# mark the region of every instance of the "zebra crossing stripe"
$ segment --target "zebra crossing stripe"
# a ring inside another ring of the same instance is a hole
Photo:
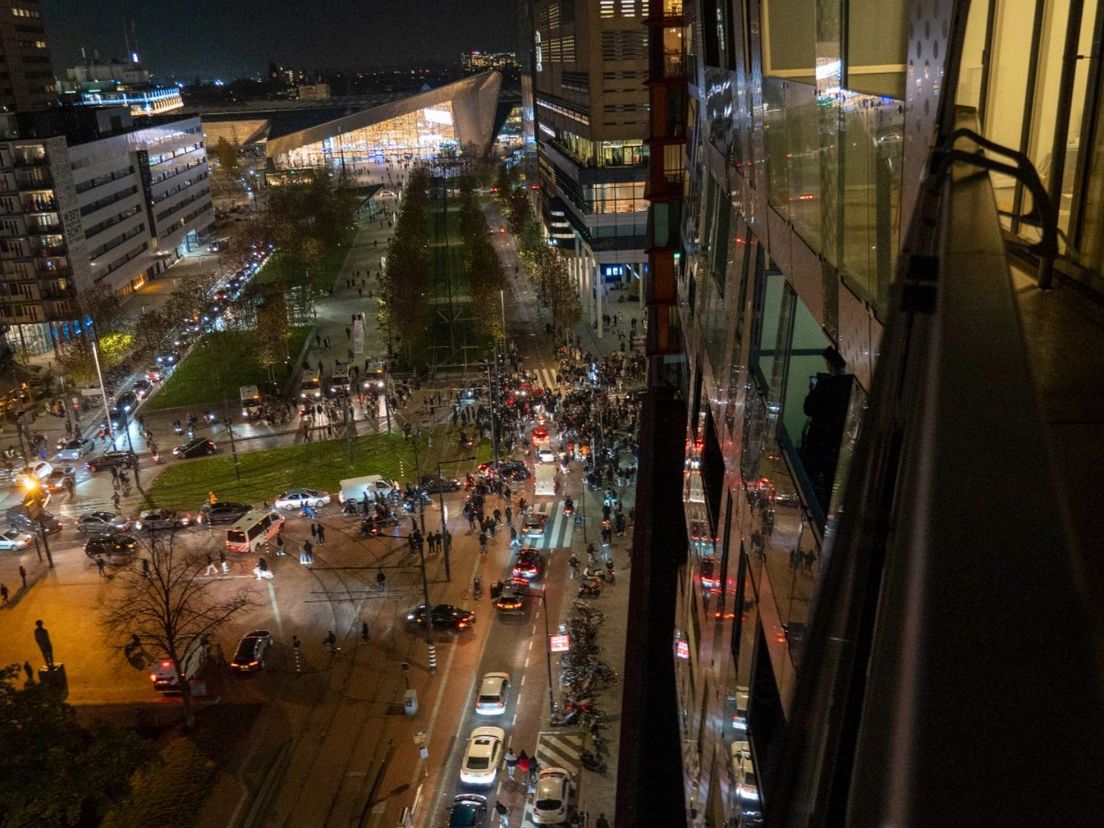
[[[581,733],[542,732],[539,737],[536,753],[541,769],[552,767],[562,767],[574,776],[578,775],[580,762],[579,757],[583,746]]]
[[[574,517],[565,515],[563,510],[564,500],[556,500],[549,503],[543,503],[536,507],[537,512],[548,517],[544,534],[538,539],[530,539],[525,545],[544,550],[549,550],[562,547],[570,547],[573,539],[574,523]]]

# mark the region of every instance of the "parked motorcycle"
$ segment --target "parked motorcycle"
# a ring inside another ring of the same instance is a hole
[[[594,753],[584,750],[579,755],[580,761],[584,768],[596,773],[603,774],[607,772],[608,768],[607,763]]]
[[[599,582],[584,582],[580,587],[577,594],[581,598],[590,598],[599,597],[601,594],[601,587]]]

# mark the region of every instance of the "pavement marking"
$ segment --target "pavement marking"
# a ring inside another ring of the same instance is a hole
[[[276,598],[273,581],[268,581],[266,585],[267,587],[275,619],[276,626],[281,638],[284,638],[284,630],[282,622],[282,618]]]
[[[519,685],[519,689],[524,686],[526,678],[524,674]]]

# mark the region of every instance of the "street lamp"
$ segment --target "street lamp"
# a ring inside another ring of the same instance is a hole
[[[108,429],[114,444],[115,435],[114,428],[112,423],[108,401],[98,354],[98,346],[94,337],[91,342],[91,347],[98,378],[105,415],[107,419]]]
[[[554,700],[551,658],[551,636],[548,621],[548,609],[543,584],[541,589],[535,591],[531,589],[526,592],[526,596],[539,598],[542,604],[545,632],[545,647],[550,707],[550,720],[554,722],[556,713],[556,706]]]
[[[419,544],[418,548],[422,580],[424,604],[426,615],[426,640],[430,673],[435,675],[437,668],[436,646],[434,640],[432,613],[433,606],[430,601],[427,575],[423,544]],[[376,538],[403,538],[409,542],[411,535],[377,535]]]
[[[46,499],[46,495],[41,484],[29,471],[25,476],[22,483],[24,494],[23,503],[32,522],[37,525],[43,542],[48,563],[48,567],[52,569],[54,565],[45,530],[41,518]]]

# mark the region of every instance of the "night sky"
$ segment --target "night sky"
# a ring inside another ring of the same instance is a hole
[[[154,74],[227,78],[265,72],[270,60],[299,68],[357,68],[425,60],[455,63],[460,50],[516,51],[517,0],[93,0],[41,0],[55,69],[59,75],[79,60],[79,48],[98,49],[102,57],[124,53],[124,20],[134,20],[143,64]]]

